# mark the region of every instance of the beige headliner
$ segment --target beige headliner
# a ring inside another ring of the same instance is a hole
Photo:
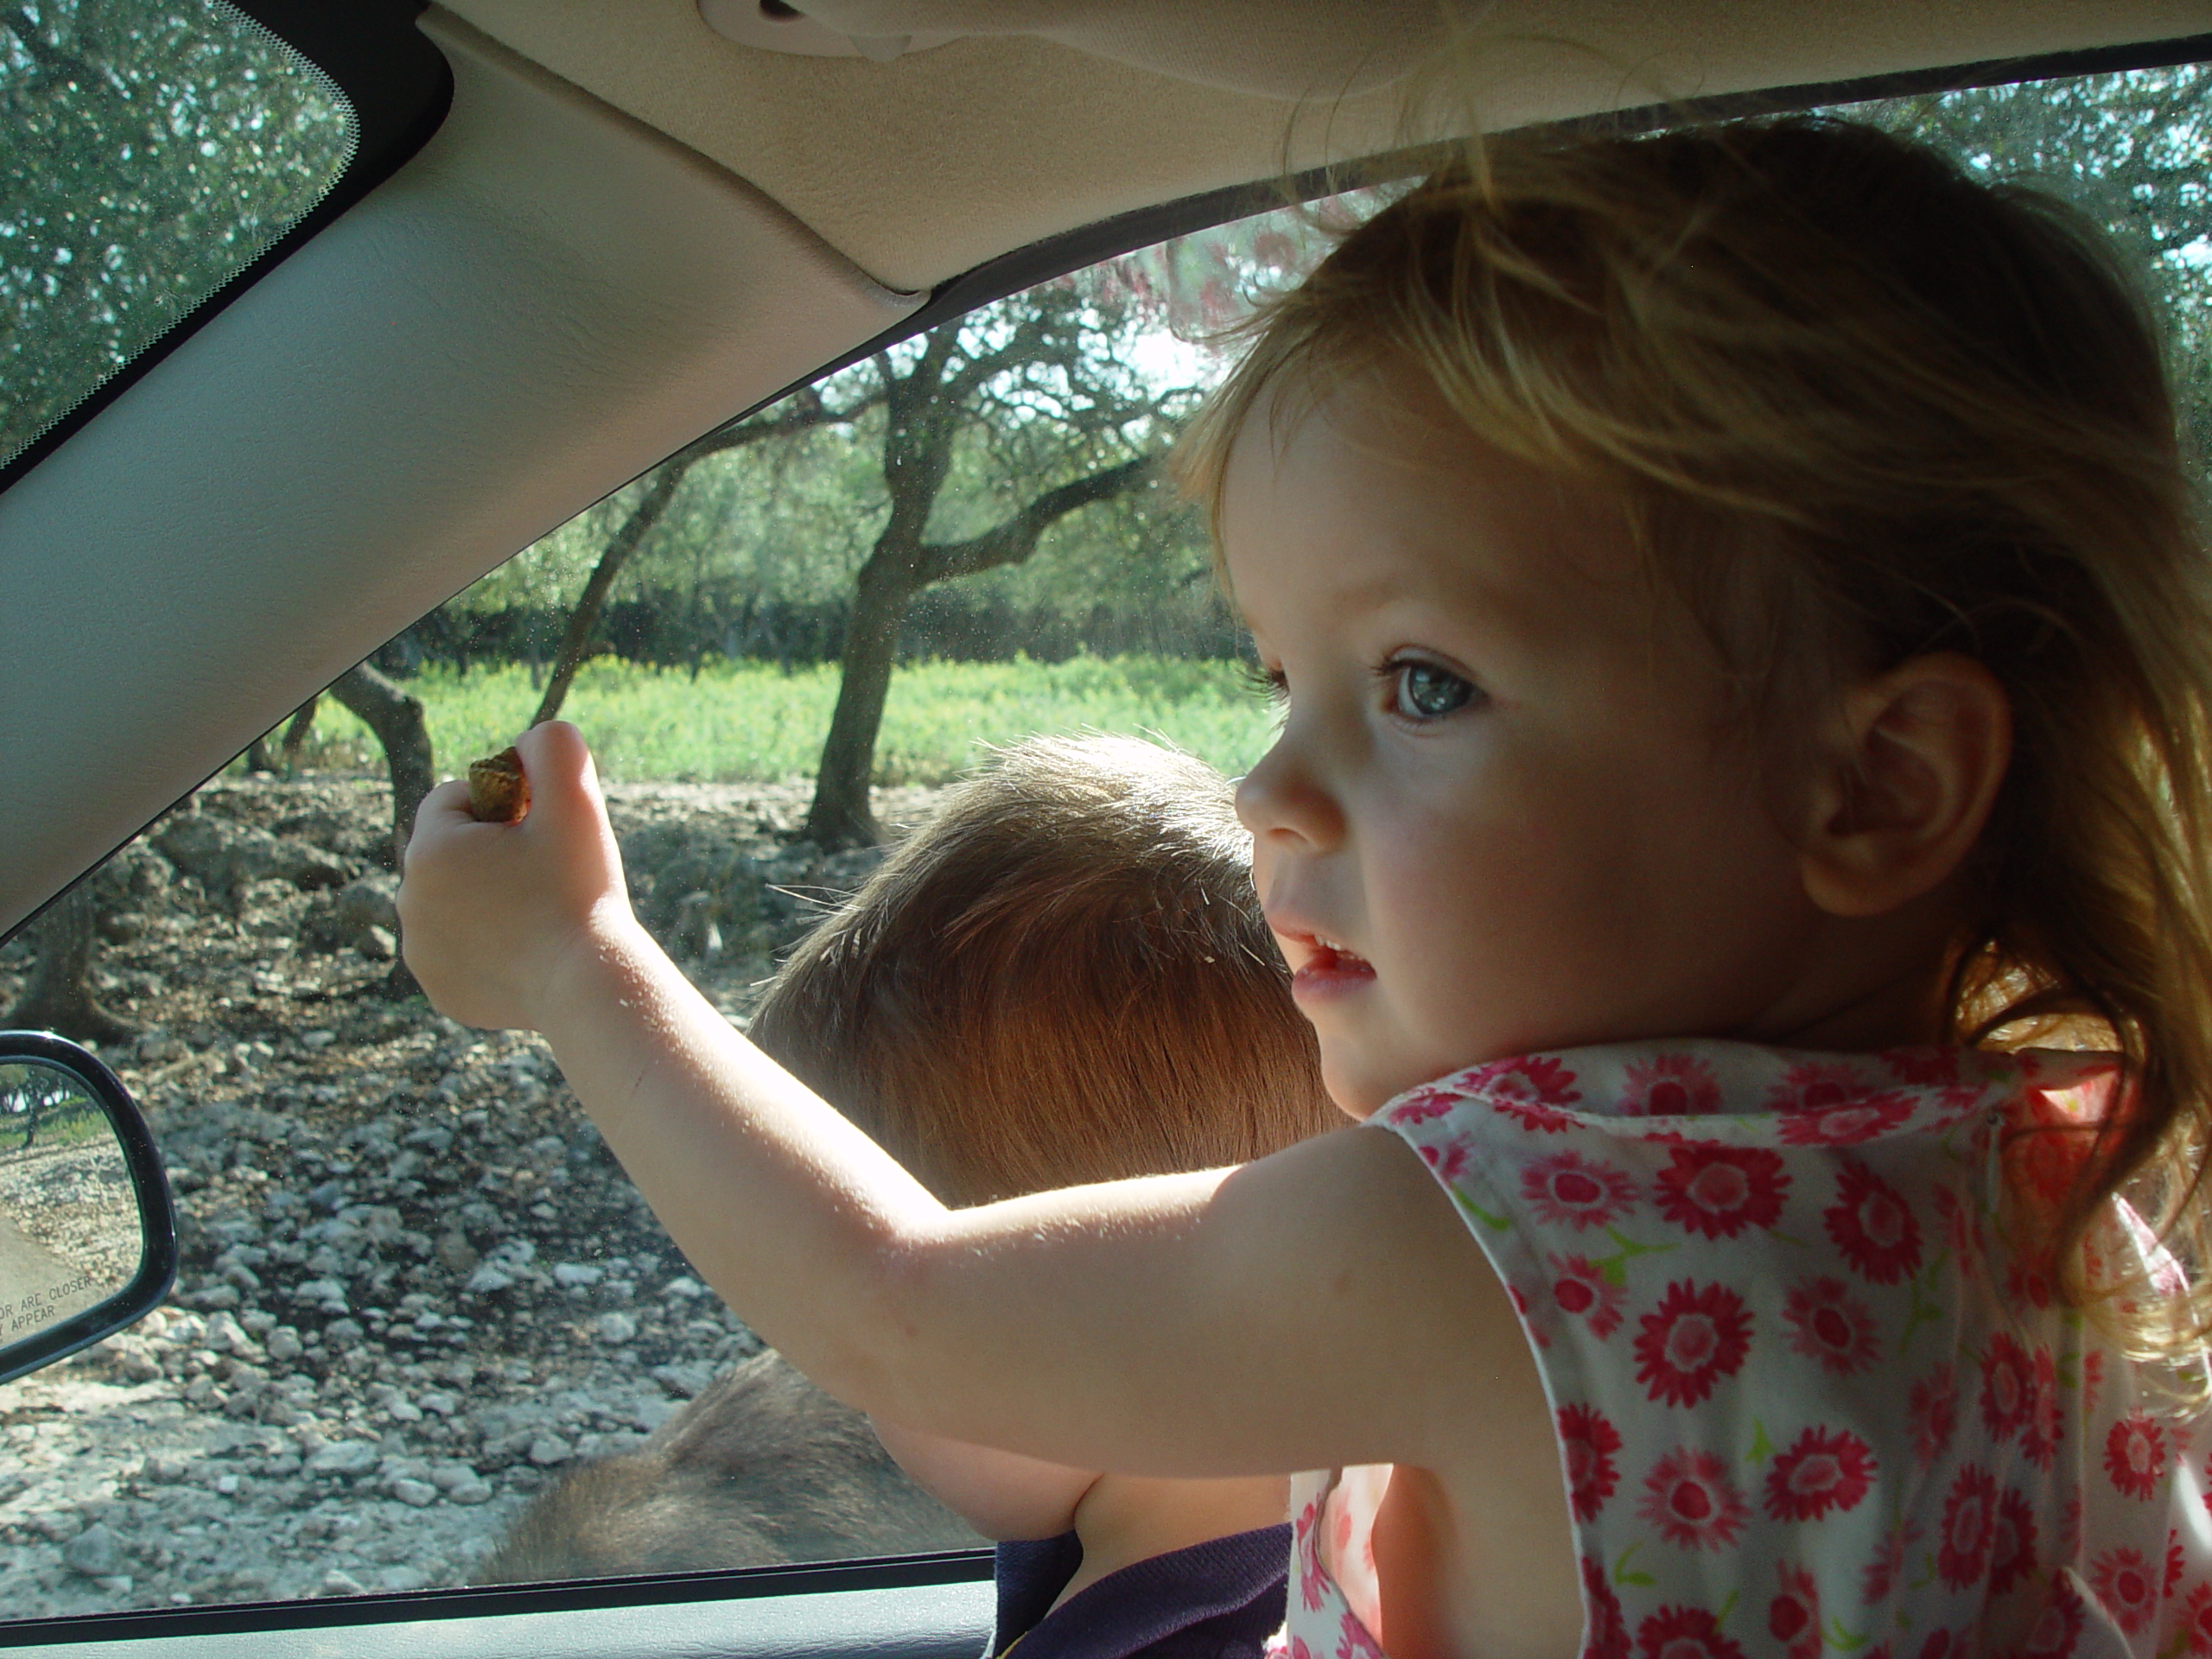
[[[885,284],[922,289],[1025,243],[1126,210],[1274,174],[1281,167],[1389,149],[1402,135],[1395,92],[1287,101],[1224,90],[1027,37],[966,39],[887,62],[792,56],[734,45],[705,27],[692,0],[447,0],[451,10],[522,54],[751,181]],[[1482,120],[1493,127],[1649,102],[1654,95],[1705,95],[2212,32],[2212,0],[1503,0],[1483,11]],[[1025,0],[1026,13],[1113,14],[1124,36],[1142,37],[1144,12],[1160,15],[1161,61],[1202,78],[1208,67],[1172,21],[1201,6],[1219,37],[1283,33],[1293,13],[1302,29],[1356,36],[1371,17],[1403,27],[1403,5],[1314,0]]]

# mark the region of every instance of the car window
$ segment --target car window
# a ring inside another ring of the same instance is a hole
[[[0,1618],[900,1553],[975,1541],[899,1478],[848,1418],[786,1373],[698,1281],[607,1155],[535,1037],[468,1031],[432,1014],[397,963],[391,851],[414,789],[502,747],[535,715],[557,709],[594,742],[639,914],[729,1019],[744,1024],[774,963],[987,747],[1044,730],[1155,733],[1235,773],[1265,747],[1274,715],[1241,669],[1239,635],[1214,586],[1201,527],[1159,480],[1156,460],[1226,359],[1202,338],[1308,262],[1352,202],[1261,216],[1060,278],[893,347],[699,442],[569,523],[394,639],[110,861],[79,891],[96,947],[73,963],[39,925],[0,947],[0,1008],[66,1009],[144,1101],[179,1192],[184,1267],[171,1306],[67,1363],[0,1389]],[[1952,145],[1978,169],[2043,177],[2115,229],[2170,308],[2192,420],[2202,423],[2201,340],[2212,222],[2203,196],[2206,72],[2189,67],[1889,101],[1859,112]]]
[[[340,178],[359,141],[352,104],[328,73],[225,0],[45,0],[0,14],[0,126],[10,137],[0,154],[0,433],[1,467],[268,249],[315,206]]]

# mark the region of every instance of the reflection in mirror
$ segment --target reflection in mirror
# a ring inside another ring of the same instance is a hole
[[[0,1344],[12,1346],[122,1293],[139,1272],[144,1243],[139,1207],[125,1154],[104,1107],[79,1077],[58,1066],[35,1061],[0,1064]]]

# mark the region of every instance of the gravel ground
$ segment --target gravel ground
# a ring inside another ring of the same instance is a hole
[[[370,780],[219,780],[112,861],[101,875],[101,996],[143,1034],[105,1052],[145,1106],[179,1197],[183,1267],[171,1305],[92,1351],[0,1389],[0,1619],[464,1583],[532,1493],[582,1459],[632,1447],[757,1340],[702,1287],[608,1156],[535,1036],[467,1031],[392,987],[390,880],[375,868],[390,809]],[[776,953],[803,932],[822,902],[858,884],[874,855],[823,857],[790,839],[807,804],[804,784],[765,786],[639,785],[608,791],[639,910],[727,1014],[741,1022]],[[879,791],[878,810],[894,829],[927,811],[931,790]],[[14,1001],[30,960],[24,940],[0,951],[0,1008]]]

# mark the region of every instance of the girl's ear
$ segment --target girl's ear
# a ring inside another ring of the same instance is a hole
[[[1821,755],[1798,839],[1806,893],[1820,909],[1838,917],[1870,918],[1888,912],[1938,887],[1967,860],[1987,819],[2009,764],[2012,734],[2009,698],[1985,665],[1961,653],[1938,652],[1914,658],[1848,691]]]

